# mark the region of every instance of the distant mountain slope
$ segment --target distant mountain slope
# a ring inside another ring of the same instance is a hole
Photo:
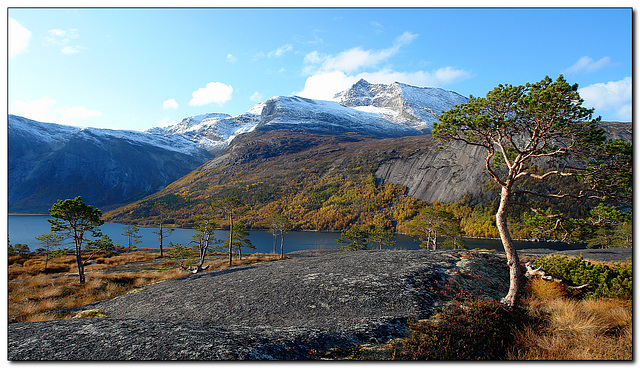
[[[168,137],[175,135],[180,135],[189,140],[196,143],[200,147],[215,155],[219,153],[226,148],[233,139],[239,135],[253,130],[260,120],[262,108],[265,103],[259,103],[245,113],[235,117],[228,114],[218,113],[211,113],[193,116],[184,119],[179,123],[165,127],[156,127],[146,130],[147,133]]]
[[[323,134],[281,129],[262,131],[258,130],[240,135],[222,153],[161,191],[136,202],[109,212],[107,218],[143,226],[151,224],[149,209],[159,202],[167,203],[174,212],[175,223],[187,227],[195,225],[194,218],[208,209],[211,201],[234,195],[250,206],[243,218],[245,225],[256,228],[264,227],[269,216],[278,211],[290,220],[294,228],[305,230],[343,230],[355,223],[366,224],[382,221],[399,228],[415,215],[419,200],[426,202],[456,202],[466,198],[471,203],[485,202],[495,195],[485,185],[489,177],[484,168],[486,152],[480,147],[454,142],[441,149],[439,143],[429,134],[405,137],[379,139],[355,134]],[[623,138],[630,130],[630,124],[616,124],[616,130]],[[605,130],[610,131],[611,126],[604,123]]]
[[[186,174],[213,157],[208,151],[199,148],[192,142],[179,135],[163,137],[141,132],[89,128],[85,129],[35,121],[9,114],[8,125],[8,196],[9,212],[24,213],[45,213],[56,200],[82,196],[86,203],[105,209],[113,208],[138,199],[164,188],[168,184]]]

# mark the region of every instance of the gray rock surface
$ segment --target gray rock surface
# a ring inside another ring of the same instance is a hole
[[[376,178],[383,183],[389,182],[402,185],[407,187],[407,195],[431,203],[438,201],[446,203],[457,201],[469,194],[476,198],[482,196],[484,192],[482,183],[489,178],[484,167],[484,158],[486,154],[481,147],[469,146],[459,142],[453,142],[441,150],[437,150],[437,143],[432,141],[433,148],[429,150],[422,150],[411,157],[405,158],[392,159],[381,164],[375,174]]]
[[[405,334],[408,318],[426,318],[437,300],[436,290],[443,288],[449,275],[462,266],[460,259],[476,252],[416,251],[360,251],[284,260],[202,273],[154,284],[142,291],[87,305],[83,309],[100,309],[108,318],[9,324],[9,360],[120,360],[213,359],[217,360],[256,359],[299,359],[310,358],[309,352],[317,351],[326,354],[373,341],[385,341]],[[507,277],[506,268],[497,266],[491,271],[500,277]],[[496,255],[486,255],[500,264],[505,263]],[[495,292],[497,297],[506,292],[504,288]],[[481,264],[485,258],[476,258]]]
[[[467,292],[477,296],[497,299],[506,294],[508,286],[508,273],[504,258],[499,252],[410,250],[406,251],[364,251],[335,253],[331,250],[309,250],[294,253],[298,258],[200,273],[155,284],[142,291],[76,308],[80,310],[99,309],[109,317],[9,324],[8,329],[8,360],[293,360],[347,357],[350,349],[359,344],[380,343],[406,335],[408,320],[425,318],[445,301],[444,293]],[[585,259],[623,261],[632,256],[631,249],[584,250],[560,252],[549,250],[529,249],[518,253],[536,256],[552,253],[583,254]]]

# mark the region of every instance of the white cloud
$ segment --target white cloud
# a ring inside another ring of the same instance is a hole
[[[79,37],[79,34],[76,29],[71,29],[65,30],[56,28],[51,30],[47,31],[47,36],[45,36],[45,40],[48,44],[61,46],[68,45],[71,41],[71,39],[75,39]]]
[[[68,108],[60,108],[53,110],[60,115],[61,120],[67,122],[75,122],[78,120],[86,119],[103,115],[98,111],[94,110],[90,110],[83,106],[76,106]]]
[[[65,30],[57,28],[47,31],[45,38],[46,44],[54,46],[61,46],[60,52],[66,55],[70,55],[75,54],[88,48],[78,45],[71,45],[72,40],[79,38],[80,36],[77,29],[69,29]]]
[[[178,103],[174,100],[176,99],[168,99],[163,102],[163,109],[166,110],[176,110],[178,107]]]
[[[587,56],[583,56],[574,64],[570,67],[565,70],[564,73],[575,73],[586,72],[588,73],[596,71],[604,67],[610,63],[610,57],[604,57],[598,61],[594,61],[591,57]]]
[[[378,50],[365,50],[360,47],[351,48],[336,55],[323,55],[315,51],[306,54],[304,58],[305,66],[302,70],[307,74],[311,74],[307,79],[303,90],[297,94],[302,97],[327,100],[333,98],[335,94],[348,88],[359,80],[364,79],[371,83],[380,84],[387,84],[398,82],[419,86],[431,86],[438,87],[470,78],[472,73],[462,69],[451,67],[445,67],[430,71],[397,71],[387,68],[379,68],[381,64],[385,63],[400,51],[400,49],[414,41],[419,35],[409,32],[405,32],[395,39],[391,47]]]
[[[256,91],[257,92],[254,92],[250,98],[251,101],[258,102],[262,101],[264,97],[263,96],[262,94]]]
[[[627,77],[618,81],[611,81],[604,83],[597,83],[578,89],[580,95],[584,100],[583,106],[590,108],[595,108],[595,114],[601,115],[605,112],[611,113],[615,119],[626,121],[632,121],[631,113],[632,107],[632,77]]]
[[[384,33],[384,28],[379,22],[375,21],[371,21],[370,24],[373,27],[375,35],[376,34],[380,34]]]
[[[60,51],[62,54],[69,55],[75,54],[81,51],[86,50],[87,50],[87,48],[82,46],[76,45],[72,46],[66,46],[62,47]]]
[[[365,50],[360,47],[355,47],[340,53],[334,56],[322,56],[315,51],[306,55],[304,61],[307,63],[315,64],[322,63],[318,68],[308,67],[304,70],[309,73],[318,72],[322,72],[341,71],[347,73],[378,65],[395,55],[404,46],[412,42],[419,35],[409,32],[405,32],[396,38],[390,48],[378,50]]]
[[[93,117],[102,116],[101,112],[94,110],[90,110],[83,106],[76,106],[65,108],[61,107],[55,108],[57,101],[47,96],[38,100],[30,101],[15,100],[11,102],[11,113],[17,115],[26,117],[37,121],[73,125],[83,125],[83,120]]]
[[[9,58],[12,58],[18,54],[26,50],[29,44],[31,36],[31,31],[24,27],[18,22],[12,18],[8,18],[8,48]]]
[[[304,59],[304,63],[316,64],[317,63],[321,62],[322,59],[320,55],[317,51],[313,51],[313,52],[306,54]]]
[[[270,58],[275,57],[280,57],[282,56],[293,49],[293,46],[290,44],[285,44],[277,49],[269,52],[266,56]]]
[[[30,101],[15,100],[11,102],[11,113],[17,115],[26,117],[35,120],[43,122],[55,122],[52,107],[58,102],[46,96],[38,100]]]
[[[237,62],[237,58],[233,55],[229,53],[230,54],[227,54],[226,58],[228,62],[233,63]]]
[[[326,100],[332,99],[336,93],[340,92],[350,87],[360,79],[364,79],[371,83],[378,84],[389,84],[395,82],[405,83],[417,86],[426,86],[439,87],[470,78],[472,74],[467,71],[450,67],[444,67],[431,72],[426,71],[406,72],[395,71],[388,69],[384,69],[372,72],[364,72],[353,75],[348,75],[344,72],[338,71],[323,73],[319,73],[309,77],[306,81],[304,89],[296,95],[303,97]]]
[[[231,100],[233,91],[232,87],[223,83],[217,82],[209,82],[204,88],[200,88],[192,93],[192,98],[188,105],[195,106],[203,106],[212,103],[216,103],[221,105]]]
[[[333,72],[318,73],[307,78],[303,91],[296,93],[296,95],[307,98],[323,100],[329,100],[333,98],[335,94],[350,87],[359,80],[354,76],[347,76],[344,72],[338,71],[331,71]]]

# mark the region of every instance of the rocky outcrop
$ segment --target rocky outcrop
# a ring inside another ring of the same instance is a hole
[[[91,304],[82,308],[102,310],[108,318],[9,324],[8,360],[220,360],[317,359],[323,357],[344,357],[350,347],[372,342],[383,342],[406,334],[408,319],[426,317],[447,298],[442,291],[453,287],[478,293],[483,296],[498,298],[506,291],[508,273],[501,256],[489,253],[461,251],[453,252],[416,250],[412,251],[359,251],[283,260],[201,273],[155,284],[142,291]],[[480,272],[483,278],[468,276]]]
[[[405,158],[392,159],[381,164],[374,175],[382,183],[389,182],[402,185],[407,187],[407,195],[431,203],[438,201],[445,203],[458,201],[468,194],[476,198],[486,195],[482,184],[489,178],[485,170],[484,161],[486,154],[481,147],[469,146],[459,142],[452,143],[440,150],[431,142],[432,150],[422,150],[411,157]]]
[[[380,183],[389,182],[406,186],[409,196],[431,203],[438,201],[446,203],[458,201],[468,194],[477,199],[481,199],[491,195],[484,187],[484,183],[490,178],[485,169],[486,151],[483,147],[467,145],[461,142],[452,142],[441,149],[437,149],[437,144],[430,137],[424,141],[430,149],[423,149],[408,157],[393,158],[381,164],[376,171],[375,175]],[[609,139],[620,139],[631,142],[632,136],[632,123],[618,123],[602,122],[601,126]],[[576,167],[579,163],[571,162]]]

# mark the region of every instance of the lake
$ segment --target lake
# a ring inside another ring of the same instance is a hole
[[[47,220],[49,215],[8,215],[8,223],[9,241],[13,244],[27,244],[32,251],[40,247],[35,237],[44,233],[50,233],[50,226]],[[285,234],[284,253],[299,250],[336,248],[335,241],[341,234],[330,232],[312,232],[292,231]],[[248,252],[268,253],[273,251],[273,235],[267,231],[251,231],[249,238],[257,250]],[[536,242],[514,241],[516,249],[530,249],[545,248],[557,250],[582,249],[584,245],[574,245],[556,242]],[[125,225],[113,223],[106,223],[100,228],[103,233],[108,235],[115,244],[127,245],[127,238],[122,235]],[[176,228],[164,242],[164,247],[168,247],[169,242],[185,245],[191,241],[195,230]],[[137,248],[159,248],[158,236],[152,232],[156,228],[140,228],[139,232],[141,243],[137,244]],[[497,240],[466,238],[464,243],[471,249],[477,248],[503,250],[501,243]],[[404,235],[396,235],[396,249],[419,249],[418,243],[411,237]],[[228,231],[219,230],[215,232],[216,237],[223,240],[228,238]],[[71,241],[62,246],[72,246]],[[278,238],[278,254],[280,242]]]

